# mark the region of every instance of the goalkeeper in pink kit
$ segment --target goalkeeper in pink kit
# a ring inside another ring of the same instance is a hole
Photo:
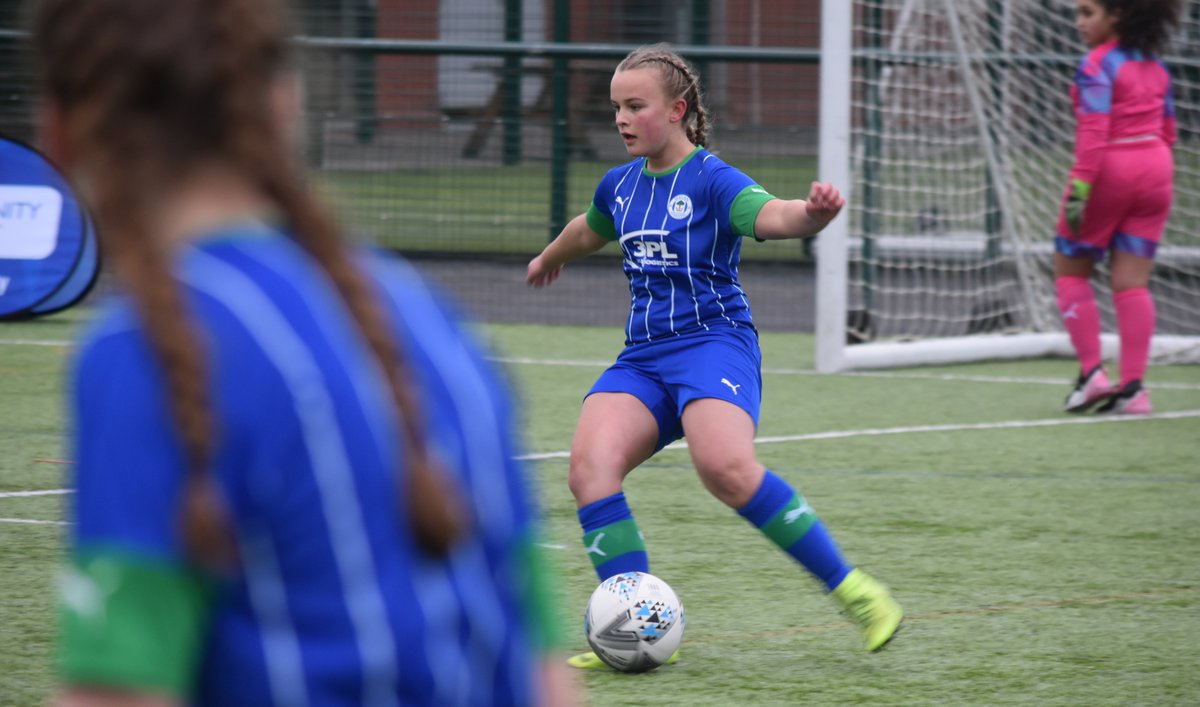
[[[1071,94],[1077,120],[1075,154],[1057,226],[1054,265],[1058,306],[1080,363],[1079,379],[1064,405],[1068,412],[1083,412],[1100,403],[1099,412],[1150,414],[1150,398],[1143,384],[1155,322],[1155,306],[1148,287],[1156,250],[1164,230],[1173,197],[1173,145],[1177,137],[1170,74],[1157,56],[1180,12],[1180,0],[1077,0],[1076,25],[1090,50],[1078,65]],[[1120,345],[1118,385],[1113,386],[1101,364],[1100,316],[1090,279],[1096,262],[1108,257]]]

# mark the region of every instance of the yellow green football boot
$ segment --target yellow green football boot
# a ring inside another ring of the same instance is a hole
[[[572,667],[583,670],[591,670],[605,668],[610,668],[595,652],[588,651],[568,658],[567,663]],[[666,662],[667,666],[676,663],[680,657],[680,651],[676,650]]]
[[[887,588],[861,570],[853,569],[833,591],[832,595],[841,605],[844,612],[863,629],[865,649],[873,652],[882,649],[894,636],[900,626],[903,615],[902,608],[891,595]]]

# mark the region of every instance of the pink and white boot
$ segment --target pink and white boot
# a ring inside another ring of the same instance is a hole
[[[1064,410],[1068,412],[1085,412],[1100,401],[1110,398],[1114,395],[1115,390],[1102,367],[1098,364],[1090,372],[1080,375],[1072,392],[1066,399],[1064,405]]]
[[[1097,413],[1125,414],[1130,415],[1148,415],[1152,413],[1152,408],[1148,392],[1143,386],[1140,380],[1133,380],[1126,384],[1118,391],[1111,395],[1106,403],[1097,409]]]

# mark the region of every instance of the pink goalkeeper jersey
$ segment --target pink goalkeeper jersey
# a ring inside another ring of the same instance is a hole
[[[1137,145],[1144,142],[1161,140],[1171,147],[1176,139],[1175,112],[1169,73],[1162,62],[1139,51],[1119,47],[1115,40],[1098,46],[1088,53],[1078,65],[1071,94],[1077,120],[1075,160],[1069,176],[1093,184],[1100,169],[1105,150],[1110,146]]]

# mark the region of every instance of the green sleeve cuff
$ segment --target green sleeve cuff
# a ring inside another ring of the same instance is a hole
[[[111,549],[93,549],[75,554],[65,569],[60,588],[60,611],[59,666],[61,678],[67,684],[99,685],[159,693],[186,700],[193,688],[206,632],[211,593],[206,582],[188,568]]]
[[[1091,184],[1082,180],[1074,177],[1071,181],[1071,190],[1073,195],[1081,199],[1086,199],[1090,197]]]
[[[537,652],[544,653],[560,649],[564,647],[563,622],[559,614],[560,600],[554,588],[557,584],[544,548],[540,546],[531,537],[522,541],[521,556],[521,573],[525,590],[521,594],[527,619],[527,626],[532,648]]]
[[[754,226],[759,212],[765,203],[776,198],[758,185],[751,185],[744,188],[734,199],[730,209],[730,224],[735,233],[742,236],[756,237]]]
[[[614,242],[617,238],[614,222],[610,218],[604,215],[594,204],[590,204],[586,216],[587,225],[596,233],[606,239]]]

